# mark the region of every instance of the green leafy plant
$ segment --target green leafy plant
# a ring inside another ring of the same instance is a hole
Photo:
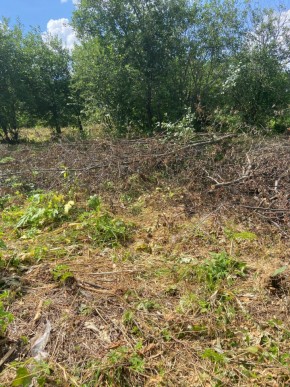
[[[233,229],[226,228],[224,231],[226,236],[231,240],[241,241],[245,241],[247,240],[252,241],[257,239],[257,235],[254,233],[247,231],[241,231],[241,232],[233,230]]]
[[[5,207],[9,202],[11,198],[11,196],[9,195],[3,195],[5,196],[1,196],[0,199],[0,208],[1,210],[5,208]]]
[[[23,215],[17,223],[16,228],[22,228],[34,226],[35,227],[41,227],[46,226],[52,223],[57,222],[65,218],[73,206],[74,202],[70,201],[66,203],[64,196],[60,194],[52,193],[44,194],[38,193],[29,198],[30,204]]]
[[[227,358],[224,354],[219,352],[216,350],[209,348],[208,348],[203,352],[202,357],[204,359],[208,359],[214,363],[218,363],[223,364],[227,362]]]
[[[93,195],[92,197],[91,195],[87,202],[89,209],[96,211],[100,210],[101,206],[101,198],[97,195]]]
[[[116,218],[112,217],[110,214],[106,213],[96,217],[90,220],[90,231],[92,239],[101,245],[105,245],[111,247],[125,242],[129,239],[131,234],[132,226],[127,224],[123,220]]]
[[[160,305],[159,305],[153,300],[145,299],[138,303],[137,308],[138,310],[151,311],[155,309],[160,309]]]
[[[209,289],[214,289],[218,283],[224,280],[228,280],[236,276],[241,276],[245,275],[246,265],[244,262],[237,261],[227,254],[228,253],[222,252],[224,253],[211,253],[212,259],[206,260],[203,264],[196,266],[196,273],[199,280],[206,283]]]
[[[139,373],[144,371],[145,363],[145,362],[142,358],[139,353],[142,348],[142,342],[138,342],[135,346],[133,350],[133,351],[127,347],[125,346],[120,347],[116,350],[112,350],[108,355],[108,362],[115,366],[121,366],[125,365],[126,366],[131,370],[135,372]]]
[[[60,282],[60,283],[64,283],[70,278],[74,278],[73,273],[72,273],[67,265],[57,265],[52,271],[53,276],[54,280]]]
[[[5,310],[4,304],[2,300],[4,300],[8,298],[9,297],[9,293],[6,291],[0,295],[0,337],[5,335],[6,330],[8,326],[13,320],[14,319],[13,315]]]
[[[224,232],[226,236],[230,241],[231,242],[230,249],[230,255],[233,254],[234,244],[235,243],[239,243],[243,241],[248,241],[252,242],[256,240],[257,240],[257,235],[254,233],[247,231],[237,231],[231,228],[225,228]]]
[[[1,238],[0,240],[0,249],[7,249],[7,247],[5,243]]]
[[[4,164],[13,162],[15,159],[13,157],[9,156],[5,157],[1,159],[0,160],[0,164]]]
[[[109,386],[124,386],[135,385],[136,379],[135,381],[134,376],[142,375],[145,370],[145,361],[141,353],[143,346],[140,340],[134,347],[135,348],[130,348],[126,346],[122,346],[116,349],[110,351],[106,357],[102,361],[97,364],[97,371],[95,374],[94,381],[98,386],[101,382]]]
[[[12,387],[27,387],[32,385],[32,381],[34,380],[37,382],[37,386],[42,387],[46,385],[47,378],[51,374],[51,370],[49,366],[46,362],[42,361],[35,361],[34,359],[30,359],[25,362],[21,362],[13,363],[16,368],[16,376],[12,383]]]
[[[174,123],[165,121],[159,124],[165,132],[165,140],[172,140],[186,142],[193,139],[196,135],[196,131],[194,127],[195,115],[190,108],[187,108],[184,115],[181,119]]]

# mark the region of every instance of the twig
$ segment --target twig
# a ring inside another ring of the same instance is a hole
[[[99,276],[106,275],[110,275],[126,273],[135,273],[139,271],[137,270],[124,270],[120,271],[104,272],[89,273],[87,274],[92,275]]]
[[[81,283],[78,283],[78,285],[79,287],[88,291],[94,292],[97,293],[104,294],[112,296],[115,296],[115,292],[109,290],[103,289],[96,289],[95,287],[87,286]]]
[[[290,209],[276,208],[269,208],[261,207],[257,207],[242,205],[241,204],[238,206],[245,208],[256,210],[268,212],[290,212]]]
[[[252,165],[252,164],[249,156],[247,152],[246,156],[247,158],[247,163],[248,163],[246,171],[243,167],[243,173],[240,177],[233,180],[224,182],[220,182],[211,176],[209,175],[208,171],[204,169],[209,179],[215,182],[214,186],[215,188],[229,186],[238,183],[247,179],[251,176],[250,171],[251,173]]]
[[[168,156],[174,154],[178,154],[182,151],[191,148],[218,143],[226,139],[232,138],[238,136],[235,134],[231,134],[206,141],[201,141],[193,143],[188,144],[174,149],[167,152],[155,154],[139,154],[137,158],[144,158],[157,159]],[[62,173],[64,170],[64,168],[46,168],[44,169],[38,169],[28,170],[8,172],[0,175],[0,179],[15,175],[20,175],[38,173],[55,172]],[[110,167],[112,163],[108,162],[109,163],[101,163],[95,164],[82,168],[67,168],[67,172],[87,172],[95,169],[106,168]],[[128,157],[127,160],[123,160],[121,163],[117,158],[113,159],[117,166],[129,165],[135,162],[135,157]]]
[[[0,361],[0,368],[2,367],[15,351],[17,347],[15,346],[17,345],[14,346],[4,355]]]

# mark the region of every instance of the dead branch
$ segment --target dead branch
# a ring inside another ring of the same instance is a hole
[[[260,207],[256,207],[244,205],[239,205],[239,206],[244,208],[256,210],[260,211],[269,212],[282,212],[280,213],[286,212],[290,212],[290,209],[284,208],[270,208]]]
[[[120,175],[120,165],[127,166],[136,163],[136,156],[128,155],[124,160],[124,158],[120,160],[120,156],[114,156],[110,162],[92,164],[86,167],[76,168],[69,167],[65,168],[33,168],[33,170],[29,169],[18,171],[13,171],[0,174],[0,180],[12,176],[19,176],[27,174],[36,174],[53,172],[56,173],[63,173],[64,171],[71,172],[86,172],[97,169],[108,168],[112,166],[112,162],[117,167]],[[138,154],[138,159],[150,159],[148,160],[160,159],[172,155],[177,155],[182,152],[188,149],[218,143],[230,138],[236,137],[236,134],[230,134],[221,137],[212,139],[205,141],[199,141],[187,144],[188,145],[174,147],[174,144],[172,150],[161,153],[153,154],[155,153]]]
[[[2,366],[5,365],[5,364],[13,354],[16,350],[16,345],[12,346],[8,352],[1,358],[3,359],[0,359],[0,370]]]
[[[252,164],[250,159],[248,153],[246,155],[248,164],[246,169],[244,168],[243,167],[243,172],[241,176],[240,177],[230,181],[220,182],[211,176],[210,176],[208,171],[207,170],[203,170],[206,172],[208,179],[209,179],[215,182],[214,187],[215,188],[223,187],[232,185],[244,181],[250,177],[251,175]]]

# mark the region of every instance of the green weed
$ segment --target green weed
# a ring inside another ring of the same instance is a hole
[[[158,309],[160,309],[160,305],[153,300],[143,299],[137,306],[137,310],[150,311],[148,312]]]
[[[246,267],[246,263],[238,261],[234,259],[226,253],[224,252],[222,253],[211,253],[212,259],[206,260],[203,264],[196,266],[196,273],[198,278],[200,282],[205,283],[210,290],[216,289],[216,286],[224,280],[228,280],[232,279],[237,276],[241,276],[245,275]]]
[[[208,348],[203,352],[202,357],[204,359],[209,359],[211,362],[216,363],[222,364],[226,363],[228,359],[227,358],[224,354],[217,351],[213,349],[209,348]]]
[[[66,203],[63,195],[54,193],[43,194],[41,193],[37,193],[29,198],[30,205],[28,207],[25,212],[21,217],[16,226],[16,228],[35,227],[40,228],[56,222],[58,222],[65,218],[71,210],[75,202],[69,201]]]
[[[37,386],[42,387],[46,385],[47,379],[51,373],[51,369],[47,363],[43,361],[35,361],[34,359],[30,359],[25,362],[15,362],[12,364],[16,369],[16,376],[12,383],[12,387],[26,387],[34,385],[34,380],[37,384]]]
[[[74,277],[72,273],[67,265],[58,265],[52,270],[53,278],[54,280],[63,284],[69,279]]]
[[[143,346],[141,340],[132,349],[126,346],[122,346],[114,350],[111,350],[108,354],[97,366],[97,370],[95,374],[94,381],[97,383],[106,383],[103,385],[112,386],[128,386],[135,385],[134,381],[134,377],[143,374],[145,369],[145,361],[141,353]]]
[[[125,223],[123,220],[116,218],[112,217],[109,213],[106,212],[102,214],[100,213],[99,208],[97,212],[89,213],[83,213],[79,218],[82,222],[82,226],[89,234],[89,238],[97,244],[102,246],[113,247],[126,242],[130,239],[131,233],[134,225]]]
[[[8,326],[13,320],[14,318],[12,314],[6,311],[2,300],[4,300],[8,298],[9,297],[9,293],[6,291],[0,295],[0,338],[1,336],[3,337],[4,336]]]
[[[177,308],[177,312],[180,313],[186,313],[195,310],[196,308],[197,303],[198,299],[197,295],[193,293],[188,293],[184,295],[183,295],[180,300],[179,305]]]
[[[96,211],[99,211],[101,207],[101,200],[99,196],[95,195],[92,196],[91,195],[87,202],[89,209]]]
[[[15,159],[13,157],[9,156],[5,157],[1,159],[0,160],[0,164],[4,164],[13,162]]]
[[[11,196],[9,195],[5,195],[1,197],[0,198],[0,209],[3,210],[9,203],[11,199]]]
[[[229,252],[231,256],[233,254],[234,244],[238,244],[244,241],[244,242],[247,241],[252,242],[256,240],[257,240],[257,235],[254,233],[247,231],[238,231],[233,228],[225,228],[224,230],[225,236],[229,239],[231,243]]]

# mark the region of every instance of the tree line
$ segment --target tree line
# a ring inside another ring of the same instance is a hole
[[[80,41],[70,53],[57,38],[45,36],[36,28],[25,34],[21,25],[10,26],[8,20],[3,19],[0,26],[0,133],[4,141],[18,141],[19,128],[45,125],[54,129],[56,135],[60,135],[62,126],[77,126],[82,131],[84,125],[100,122],[121,135],[131,131],[150,133],[163,129],[163,123],[178,122],[189,112],[192,126],[196,131],[211,128],[218,130],[228,130],[241,127],[253,127],[281,131],[290,125],[289,103],[290,93],[290,23],[287,12],[282,8],[278,11],[255,8],[247,2],[231,0],[82,0],[73,15],[72,24]]]

